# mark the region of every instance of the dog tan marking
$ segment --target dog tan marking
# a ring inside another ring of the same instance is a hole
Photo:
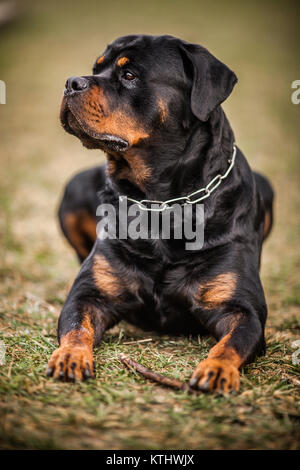
[[[149,133],[144,129],[143,125],[128,113],[120,108],[110,111],[109,106],[105,98],[102,90],[98,86],[93,86],[89,91],[84,94],[84,98],[80,97],[78,102],[70,104],[71,109],[82,128],[89,132],[89,130],[97,133],[98,134],[110,134],[118,136],[128,141],[131,146],[136,145],[141,139],[145,139],[149,137]]]
[[[63,219],[63,223],[71,244],[78,252],[80,256],[84,257],[84,258],[88,256],[89,252],[86,247],[85,242],[85,237],[88,236],[93,242],[96,238],[96,220],[89,214],[85,211],[78,211],[78,212],[66,214]]]
[[[220,274],[213,279],[199,286],[198,291],[195,297],[197,301],[203,303],[205,308],[210,309],[215,308],[221,305],[225,302],[230,300],[234,293],[236,288],[237,278],[235,273],[230,272],[228,273]]]
[[[124,110],[117,109],[110,112],[108,104],[101,90],[97,87],[92,87],[81,102],[79,107],[75,105],[72,109],[78,122],[84,129],[86,128],[98,133],[117,135],[123,138],[129,142],[130,146],[134,146],[142,139],[148,138],[150,136],[140,123],[139,123]],[[130,148],[123,152],[122,160],[119,155],[109,157],[107,171],[109,175],[119,179],[126,179],[138,185],[143,190],[147,181],[151,176],[151,170],[144,162],[136,150]]]
[[[118,169],[118,165],[116,159],[111,156],[112,155],[107,155],[107,166],[106,170],[108,175],[111,176],[117,176]]]
[[[125,179],[135,184],[142,190],[144,190],[146,185],[149,180],[151,176],[151,169],[145,164],[140,156],[136,152],[132,151],[129,151],[124,154],[123,158],[116,157],[116,158],[110,155],[107,156],[107,171],[108,175],[118,180]]]
[[[140,155],[134,150],[129,150],[124,157],[129,165],[131,172],[130,176],[128,174],[128,179],[136,183],[142,189],[144,189],[147,182],[151,176],[151,170],[142,159]]]
[[[166,121],[168,113],[168,109],[166,104],[162,98],[159,98],[158,102],[158,106],[160,111],[160,119],[162,124],[164,124]]]
[[[133,277],[129,278],[127,273],[126,281],[123,277],[121,272],[116,273],[111,266],[105,256],[101,254],[94,255],[93,264],[93,277],[96,285],[100,291],[111,297],[115,300],[119,300],[117,298],[127,291],[136,294],[138,290],[138,283]]]
[[[123,66],[129,62],[129,59],[126,57],[122,57],[118,59],[117,64],[118,67],[122,67]]]
[[[237,353],[232,347],[228,346],[228,341],[230,340],[232,333],[232,331],[225,336],[211,349],[209,353],[208,358],[213,359],[211,358],[218,359],[225,359],[230,361],[232,365],[236,366],[234,367],[239,367],[242,363],[243,362],[241,358]]]
[[[63,223],[69,239],[72,246],[74,247],[81,257],[87,257],[89,253],[85,246],[84,241],[84,239],[81,234],[78,227],[78,218],[76,214],[70,214],[72,213],[65,215]]]
[[[80,328],[71,331],[61,338],[60,347],[53,352],[48,363],[48,370],[53,370],[53,376],[55,379],[68,380],[80,380],[94,376],[93,365],[93,353],[92,353],[94,338],[94,330],[88,312],[82,322]]]
[[[112,156],[112,154],[108,154],[110,155],[107,155],[107,174],[111,177],[115,178],[116,180],[120,180],[125,179],[130,181],[134,183],[136,183],[134,176],[125,158],[121,158],[118,156]]]
[[[71,331],[61,338],[60,346],[75,346],[79,344],[85,344],[88,348],[92,349],[93,345],[94,337],[94,329],[92,325],[91,320],[88,314],[86,314],[83,321],[82,321],[80,329]]]
[[[116,297],[121,294],[125,290],[122,282],[120,278],[113,272],[112,268],[106,258],[102,255],[95,255],[93,262],[93,275],[95,283],[99,290],[110,296]]]
[[[215,391],[227,393],[233,390],[238,391],[240,386],[240,378],[238,369],[242,365],[243,360],[239,355],[232,347],[228,345],[228,342],[231,337],[233,329],[223,338],[211,349],[207,358],[199,363],[192,376],[192,380],[196,380],[198,388],[204,391]]]
[[[82,222],[82,229],[85,234],[88,234],[91,239],[94,240],[96,239],[96,220],[91,216],[87,214],[86,214]]]
[[[104,60],[105,58],[103,54],[102,56],[101,56],[98,58],[96,63],[99,64],[101,64]]]

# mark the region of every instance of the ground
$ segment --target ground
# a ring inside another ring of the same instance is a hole
[[[299,190],[299,119],[300,107],[291,103],[291,82],[300,78],[297,46],[297,2],[266,1],[238,2],[163,1],[141,2],[61,1],[41,2],[36,0],[21,3],[22,9],[18,22],[0,32],[0,78],[7,84],[7,105],[0,105],[1,176],[0,337],[6,348],[6,364],[0,367],[0,447],[6,449],[181,449],[296,449],[299,445],[299,365],[292,364],[293,341],[300,339],[299,240],[300,195]],[[85,383],[71,384],[57,383],[45,377],[47,360],[57,344],[56,331],[57,318],[70,284],[79,269],[75,256],[64,241],[57,226],[55,213],[64,184],[75,171],[103,162],[104,156],[100,152],[85,150],[75,138],[63,132],[58,122],[58,110],[65,79],[72,75],[89,74],[93,61],[115,37],[135,32],[175,35],[205,45],[236,72],[240,82],[224,107],[234,129],[237,143],[246,155],[252,167],[268,175],[276,190],[275,228],[263,251],[262,277],[269,309],[267,328],[267,354],[242,370],[241,394],[226,397],[205,395],[195,396],[162,388],[125,369],[117,357],[121,351],[147,366],[186,381],[201,358],[205,358],[213,339],[183,339],[146,334],[124,324],[109,332],[96,352],[96,380]]]

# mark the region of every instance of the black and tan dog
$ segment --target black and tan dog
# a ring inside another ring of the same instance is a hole
[[[230,391],[239,389],[239,367],[265,352],[264,328],[267,310],[259,273],[262,243],[271,230],[273,192],[267,180],[251,170],[241,151],[237,149],[234,165],[229,175],[205,201],[205,222],[204,245],[200,251],[185,250],[185,239],[164,240],[100,239],[96,237],[96,208],[101,203],[118,204],[120,194],[139,200],[166,200],[187,195],[205,186],[218,175],[226,173],[233,151],[234,135],[220,104],[229,96],[237,80],[234,73],[205,49],[170,36],[151,36],[137,35],[119,38],[96,60],[92,75],[67,79],[61,110],[61,121],[65,130],[79,138],[85,147],[103,149],[107,156],[107,165],[86,171],[74,177],[67,186],[59,212],[62,230],[83,263],[63,308],[58,325],[59,348],[50,357],[47,374],[61,380],[85,379],[94,376],[93,349],[101,340],[105,331],[123,319],[144,329],[173,334],[210,334],[218,340],[206,359],[199,363],[191,378],[190,387],[206,391]]]

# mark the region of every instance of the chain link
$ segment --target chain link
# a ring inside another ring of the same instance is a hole
[[[236,153],[237,149],[235,144],[233,144],[233,151],[231,159],[228,160],[229,166],[225,173],[223,175],[219,174],[212,179],[205,187],[198,190],[186,196],[170,199],[166,201],[148,200],[145,199],[140,201],[133,199],[123,195],[119,197],[120,201],[127,197],[128,201],[138,204],[139,209],[145,211],[161,212],[172,207],[170,205],[182,200],[181,205],[194,204],[198,203],[204,200],[210,196],[213,191],[220,185],[222,181],[226,179],[230,173],[234,165],[235,161]],[[157,204],[160,206],[155,208],[149,207],[145,204]],[[202,193],[205,193],[197,199],[190,199]]]

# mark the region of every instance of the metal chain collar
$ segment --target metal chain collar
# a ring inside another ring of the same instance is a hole
[[[148,200],[145,199],[140,201],[133,199],[123,195],[119,196],[120,201],[127,197],[127,201],[128,200],[137,204],[140,210],[146,211],[161,212],[167,209],[171,209],[170,205],[177,202],[182,200],[181,205],[194,204],[198,203],[205,199],[209,197],[214,190],[221,184],[222,180],[226,179],[230,173],[234,165],[235,161],[236,153],[237,149],[235,144],[233,144],[233,151],[231,159],[228,160],[229,166],[225,173],[223,175],[219,174],[215,177],[208,183],[206,187],[200,189],[186,196],[171,199],[166,201]],[[158,204],[161,206],[157,208],[148,207],[144,204]],[[199,197],[195,199],[190,199],[202,193],[205,193]]]

